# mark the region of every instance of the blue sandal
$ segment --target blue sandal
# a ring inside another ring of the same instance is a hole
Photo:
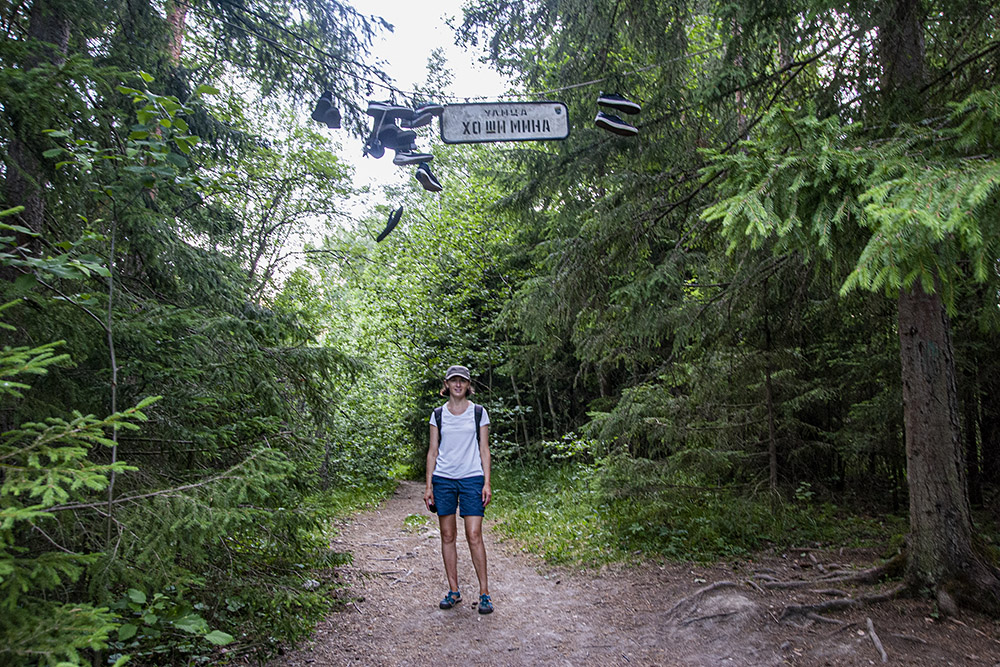
[[[447,595],[442,599],[438,606],[442,609],[448,609],[452,608],[461,602],[461,595],[459,591],[449,591]]]
[[[494,608],[489,595],[484,594],[479,596],[478,611],[481,614],[488,614],[493,612]]]

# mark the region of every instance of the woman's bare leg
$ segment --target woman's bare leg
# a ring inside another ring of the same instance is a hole
[[[441,550],[450,591],[458,591],[457,556],[456,540],[457,534],[457,523],[455,514],[439,516],[439,521],[441,540]]]
[[[466,537],[469,545],[472,559],[479,583],[480,595],[489,595],[486,553],[482,535],[483,516],[467,516],[464,517]]]

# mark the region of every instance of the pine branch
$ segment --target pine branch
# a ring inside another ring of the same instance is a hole
[[[116,505],[153,497],[171,495],[183,491],[204,487],[221,480],[237,478],[232,473],[256,458],[256,453],[219,475],[194,483],[148,493],[120,497],[113,500],[112,504]],[[89,509],[109,506],[107,501],[100,502],[64,505],[46,508],[46,512],[53,512],[70,510]]]

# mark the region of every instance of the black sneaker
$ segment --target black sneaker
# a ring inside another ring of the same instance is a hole
[[[363,153],[366,156],[370,156],[376,159],[383,157],[386,148],[376,139],[372,139],[365,147]]]
[[[341,128],[341,114],[339,110],[336,106],[330,106],[327,110],[324,115],[323,121],[329,129],[337,129]]]
[[[624,121],[617,116],[602,112],[598,112],[594,122],[596,126],[600,128],[622,136],[634,136],[638,134],[638,129]]]
[[[376,242],[380,242],[385,239],[398,223],[403,212],[403,207],[401,206],[390,214],[386,227],[376,238]]]
[[[416,133],[411,130],[403,130],[398,126],[393,123],[381,126],[378,132],[378,140],[387,148],[394,150],[404,150],[412,144],[416,139]]]
[[[413,129],[426,126],[432,122],[434,115],[427,112],[426,112],[415,115],[412,119],[406,119],[400,120],[400,127],[408,129]]]
[[[631,101],[620,95],[616,94],[602,93],[598,98],[597,102],[599,105],[609,107],[619,112],[633,115],[638,114],[641,110],[641,106]]]
[[[426,190],[432,192],[439,192],[443,190],[443,187],[439,181],[435,178],[430,169],[428,164],[426,162],[420,164],[416,171],[415,176],[424,188]]]
[[[408,151],[398,151],[393,160],[393,164],[400,166],[422,163],[431,161],[434,156],[430,154]]]
[[[314,109],[311,115],[312,119],[318,122],[324,122],[326,112],[331,108],[332,100],[332,93],[329,91],[325,91],[317,101]]]
[[[428,114],[435,116],[441,116],[444,109],[443,105],[435,103],[426,103],[415,107],[413,111],[415,115]]]
[[[414,114],[413,110],[387,101],[383,102],[370,101],[366,113],[375,118],[395,119],[408,118],[412,118]]]

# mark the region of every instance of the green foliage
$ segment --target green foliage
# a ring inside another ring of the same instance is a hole
[[[71,47],[84,51],[40,65],[8,35],[0,46],[3,64],[0,125],[5,147],[17,144],[22,153],[5,155],[5,187],[23,173],[41,201],[19,201],[17,188],[3,188],[5,210],[0,229],[0,298],[23,307],[8,311],[0,374],[3,428],[2,573],[4,664],[90,663],[111,653],[134,664],[219,663],[222,644],[239,655],[264,655],[307,633],[331,606],[332,566],[346,557],[329,549],[329,519],[337,510],[382,495],[393,452],[376,454],[372,434],[369,463],[349,454],[353,435],[365,427],[349,421],[334,429],[334,408],[364,363],[319,340],[324,324],[295,298],[277,299],[291,244],[349,192],[347,171],[326,148],[327,137],[305,130],[287,103],[277,106],[284,142],[265,140],[255,118],[230,111],[241,102],[219,62],[174,69],[152,47],[168,34],[158,9],[139,3],[106,21],[103,4],[85,18],[74,3],[56,3],[54,21],[66,19],[74,25]],[[359,471],[354,488],[320,493],[322,481],[339,483]],[[27,36],[30,15],[15,7],[7,18]],[[251,206],[251,194],[276,194],[280,206]],[[323,459],[349,459],[348,473],[333,474]],[[110,403],[140,407],[100,419]],[[311,3],[292,3],[300,18],[320,10]],[[291,80],[269,80],[270,91],[296,89]],[[24,222],[39,206],[46,213],[37,225]],[[139,35],[144,48],[134,50],[124,34]],[[153,405],[143,398],[155,392],[164,398]],[[346,99],[353,94],[338,83],[337,94]],[[216,82],[193,82],[191,71]],[[199,39],[191,39],[191,53],[201,53]],[[356,26],[369,21],[348,10]],[[117,65],[141,70],[128,76]],[[143,429],[129,428],[142,415]],[[282,41],[290,21],[281,20]]]
[[[609,562],[631,560],[636,554],[659,555],[677,561],[706,561],[741,558],[767,548],[788,548],[813,542],[867,546],[882,544],[888,535],[904,530],[905,522],[897,516],[880,520],[850,514],[829,503],[819,503],[814,496],[800,496],[795,503],[776,502],[768,495],[729,486],[705,484],[704,478],[654,461],[617,456],[599,460],[596,465],[564,464],[560,465],[502,466],[496,476],[501,493],[495,494],[496,530],[552,563],[594,566]]]
[[[742,142],[740,152],[706,151],[713,164],[703,172],[708,180],[724,175],[721,201],[705,209],[704,218],[720,222],[732,249],[745,242],[755,248],[774,239],[776,252],[816,251],[854,263],[840,290],[842,294],[854,288],[892,293],[918,282],[929,292],[941,281],[948,306],[953,308],[955,284],[963,279],[986,280],[997,250],[996,194],[1000,186],[1000,162],[956,148],[964,146],[978,152],[983,146],[982,118],[997,114],[997,94],[991,90],[976,93],[956,106],[945,127],[900,126],[889,140],[874,141],[869,130],[830,118],[822,120],[787,109],[772,111],[760,125],[760,138]]]
[[[191,606],[158,592],[149,597],[142,591],[131,587],[122,598],[111,606],[122,623],[117,627],[117,641],[111,643],[110,648],[118,652],[118,658],[125,651],[135,660],[169,664],[176,664],[182,661],[186,664],[212,663],[211,647],[228,645],[234,640],[233,636],[218,630],[211,630],[205,620]]]
[[[94,494],[107,488],[110,474],[135,470],[121,462],[102,465],[91,460],[92,451],[114,445],[107,433],[117,429],[138,429],[135,423],[147,420],[142,410],[154,403],[153,397],[128,410],[101,419],[76,413],[69,419],[51,417],[42,422],[29,422],[0,434],[0,614],[5,619],[0,625],[0,654],[5,664],[86,664],[86,657],[81,650],[105,648],[115,620],[108,608],[67,598],[67,594],[97,560],[100,554],[64,547],[62,532],[73,525],[65,519],[68,508],[94,499]],[[4,346],[0,354],[0,402],[22,397],[31,385],[12,379],[25,375],[44,376],[53,365],[67,362],[67,355],[54,355],[55,343],[32,348]]]

